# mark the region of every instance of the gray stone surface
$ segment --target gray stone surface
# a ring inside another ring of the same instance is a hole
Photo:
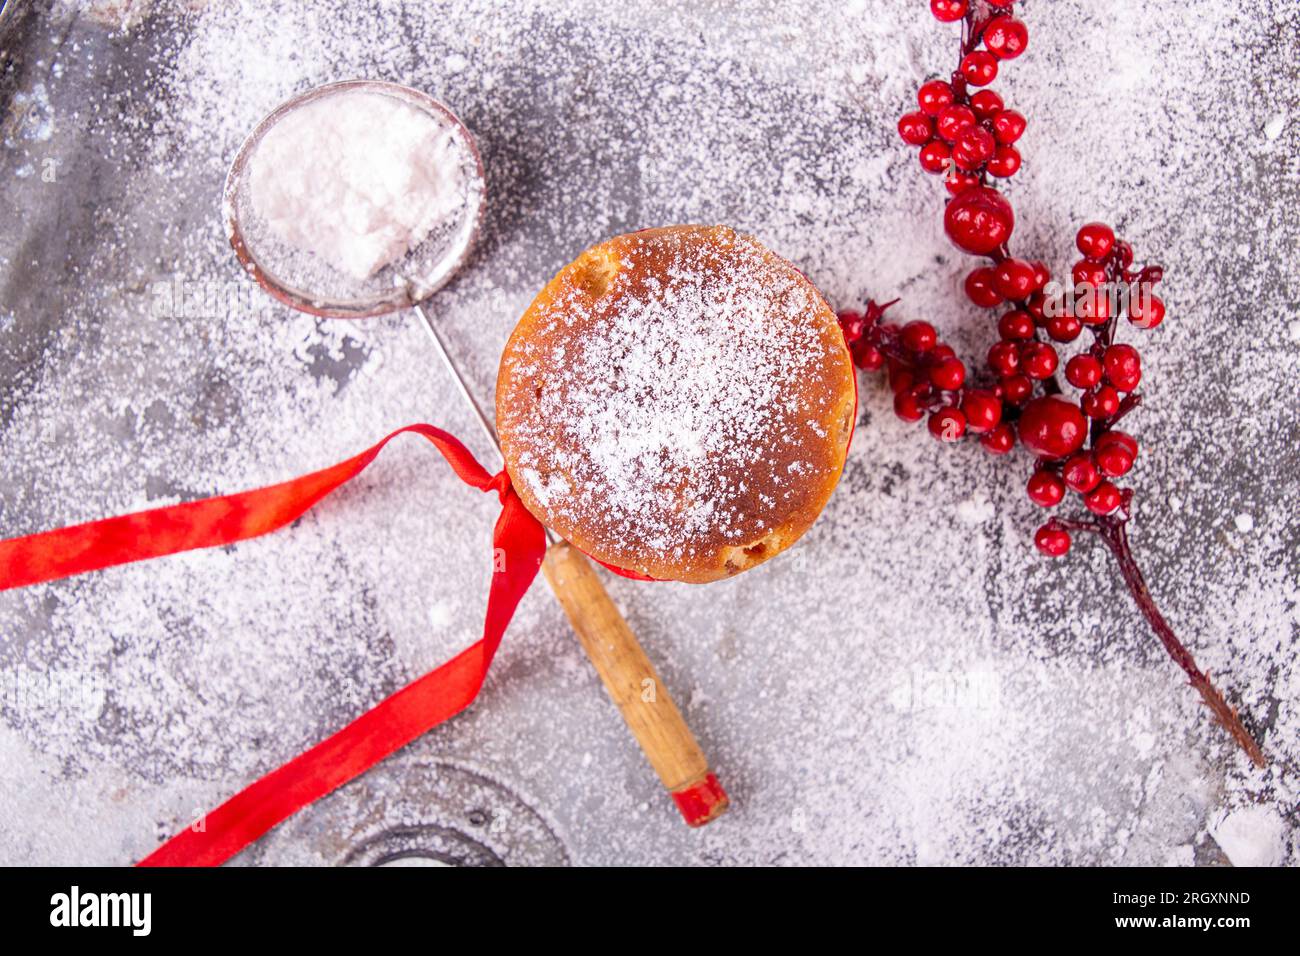
[[[1011,183],[1019,246],[1067,270],[1074,227],[1104,217],[1168,269],[1169,321],[1143,342],[1148,405],[1132,422],[1142,443],[1135,544],[1169,618],[1260,733],[1275,765],[1258,773],[1225,743],[1148,632],[1098,546],[1048,563],[1029,544],[1039,514],[1023,497],[1026,459],[991,460],[972,445],[945,449],[893,418],[883,386],[863,377],[859,430],[841,488],[815,530],[791,553],[735,580],[704,588],[609,581],[736,800],[731,815],[699,833],[684,829],[638,753],[542,584],[525,599],[482,696],[471,710],[282,827],[239,858],[243,862],[629,863],[1296,863],[1298,504],[1300,21],[1292,4],[1072,2],[1025,4],[1032,45],[995,86],[1030,118],[1025,170]],[[35,9],[11,38],[0,109],[0,537],[271,482],[340,460],[411,420],[447,426],[496,467],[412,319],[320,322],[271,304],[243,282],[223,237],[217,204],[225,168],[243,132],[281,98],[319,82],[361,75],[412,83],[451,103],[481,140],[491,204],[483,240],[465,271],[433,303],[480,395],[490,395],[500,345],[534,292],[583,247],[619,231],[679,221],[723,221],[754,233],[797,262],[840,308],[901,295],[900,315],[932,318],[969,358],[992,341],[988,318],[959,298],[965,261],[940,234],[941,187],[921,174],[893,128],[921,77],[951,67],[955,38],[915,3],[565,3],[346,5],[185,6],[98,3]],[[475,636],[488,578],[491,501],[474,497],[412,438],[289,530],[270,538],[0,595],[0,863],[128,863],[195,816],[455,652]]]

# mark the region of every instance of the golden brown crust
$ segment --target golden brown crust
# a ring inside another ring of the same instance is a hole
[[[725,227],[674,226],[628,234],[590,248],[556,275],[525,312],[505,347],[498,378],[496,414],[506,466],[525,507],[573,544],[602,561],[657,578],[696,582],[718,580],[753,566],[784,550],[809,528],[832,493],[843,466],[856,403],[852,365],[834,313],[803,274],[757,242]]]

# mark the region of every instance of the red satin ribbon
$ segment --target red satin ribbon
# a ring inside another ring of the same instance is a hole
[[[398,430],[356,457],[300,478],[256,490],[136,513],[0,542],[0,591],[192,549],[228,544],[274,531],[295,520],[321,499],[365,469],[392,438],[409,431],[427,437],[465,483],[482,491],[497,491],[503,507],[492,538],[505,560],[495,562],[482,638],[448,662],[389,697],[321,743],[247,787],[205,817],[202,826],[183,830],[142,861],[140,865],[219,865],[295,812],[339,787],[469,705],[477,695],[514,610],[536,576],[546,548],[543,526],[523,507],[504,471],[490,476],[455,437],[430,425],[414,425]]]

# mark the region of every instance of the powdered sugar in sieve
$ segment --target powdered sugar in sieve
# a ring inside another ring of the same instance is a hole
[[[242,145],[230,169],[222,202],[228,235],[240,261],[267,291],[290,306],[320,316],[353,318],[377,315],[415,304],[445,283],[465,260],[477,232],[485,197],[483,168],[471,134],[450,109],[422,92],[391,83],[355,79],[319,86],[282,104],[259,123]]]

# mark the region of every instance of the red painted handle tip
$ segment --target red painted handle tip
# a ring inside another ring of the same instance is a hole
[[[714,774],[710,771],[703,779],[671,793],[673,798],[688,825],[692,827],[700,827],[722,815],[729,808],[729,798]]]

